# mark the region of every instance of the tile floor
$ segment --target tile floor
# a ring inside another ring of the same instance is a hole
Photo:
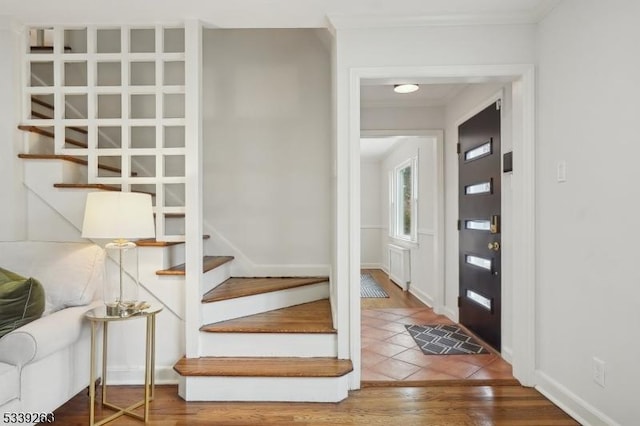
[[[514,381],[511,366],[496,354],[468,355],[424,355],[404,327],[405,324],[453,324],[448,318],[436,314],[428,307],[375,308],[362,308],[362,381],[371,383],[395,381],[426,381],[471,380]]]

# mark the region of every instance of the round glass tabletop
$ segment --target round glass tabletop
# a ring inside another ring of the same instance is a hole
[[[116,321],[132,319],[142,317],[147,317],[158,313],[164,309],[160,306],[153,305],[141,310],[135,310],[131,312],[126,312],[121,315],[108,315],[107,312],[106,306],[95,308],[85,313],[86,318],[92,321],[106,322],[109,321]]]

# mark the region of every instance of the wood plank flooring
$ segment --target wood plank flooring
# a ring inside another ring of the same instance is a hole
[[[571,426],[580,425],[534,389],[517,386],[485,386],[471,387],[443,386],[427,388],[408,387],[398,388],[371,388],[351,392],[349,398],[339,403],[308,403],[186,402],[177,396],[177,386],[157,386],[155,399],[150,406],[150,420],[147,424],[152,426],[261,425],[285,425],[326,426],[338,425],[471,426],[490,425],[505,426],[544,425]],[[88,422],[89,399],[85,390],[55,411],[56,424],[68,426],[85,426]],[[143,391],[141,386],[121,386],[110,389],[110,398],[121,405],[140,399]],[[108,424],[116,426],[141,425],[139,421],[124,417]],[[113,411],[96,407],[97,418],[101,418]]]
[[[330,358],[260,357],[204,357],[191,359],[183,358],[173,367],[181,376],[223,376],[246,377],[340,377],[350,372],[354,369],[350,360],[341,360],[334,358]]]
[[[204,295],[202,303],[206,303],[242,297],[298,287],[318,283],[327,282],[329,277],[284,277],[280,278],[272,277],[242,278],[236,278],[235,277],[227,280]]]
[[[317,301],[266,312],[207,325],[201,327],[201,331],[210,332],[255,333],[337,333],[333,327],[330,303],[328,299]]]
[[[425,305],[411,293],[405,292],[398,286],[390,280],[387,274],[380,270],[376,269],[366,269],[361,271],[363,273],[367,273],[371,275],[389,295],[389,298],[361,298],[361,309],[364,310],[368,309],[391,308],[403,308],[424,307]]]

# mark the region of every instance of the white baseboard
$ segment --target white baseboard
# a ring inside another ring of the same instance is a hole
[[[621,426],[616,422],[562,385],[541,371],[536,371],[538,384],[534,387],[546,397],[581,424],[585,426]]]
[[[442,307],[442,312],[435,312],[444,315],[452,321],[456,323],[458,323],[459,322],[458,313],[450,308],[446,307]]]
[[[361,269],[375,269],[384,270],[383,267],[383,265],[379,263],[362,263],[361,265]]]
[[[501,354],[502,358],[509,363],[512,364],[513,356],[513,352],[511,347],[503,346],[502,345]]]
[[[431,308],[435,307],[434,306],[434,299],[426,293],[419,289],[411,286],[409,286],[409,293],[413,294],[414,296]]]
[[[134,366],[126,367],[120,366],[108,367],[107,372],[107,385],[144,385],[144,365],[141,366]],[[179,375],[174,371],[173,366],[156,366],[155,371],[155,383],[159,385],[168,384],[178,384]]]

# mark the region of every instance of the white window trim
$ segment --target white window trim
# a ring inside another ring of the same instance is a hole
[[[389,236],[395,239],[406,242],[417,244],[418,240],[418,162],[417,156],[413,156],[397,165],[393,170],[389,172],[389,188],[390,202],[389,217],[390,221],[389,228]],[[411,177],[412,181],[411,196],[412,200],[411,211],[411,225],[410,234],[406,235],[401,232],[402,226],[401,217],[402,219],[401,205],[398,201],[399,194],[401,193],[400,185],[399,172],[407,167],[411,167]]]

